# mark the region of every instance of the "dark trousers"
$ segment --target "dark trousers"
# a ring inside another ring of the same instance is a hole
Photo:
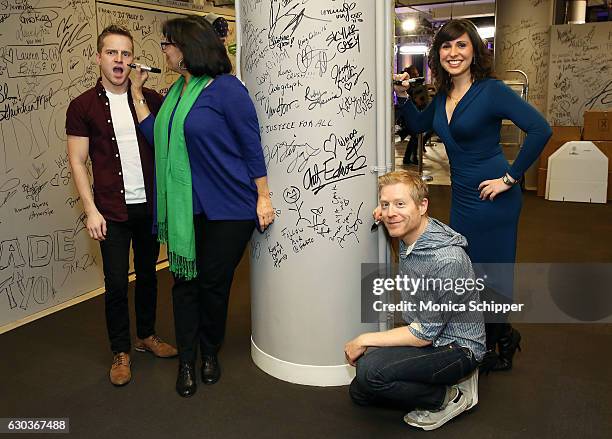
[[[235,269],[240,261],[255,226],[255,220],[239,221],[210,221],[203,215],[194,215],[196,251],[197,278],[188,281],[175,276],[175,281],[172,292],[176,338],[180,362],[195,362],[199,343],[201,355],[217,354],[224,338],[230,290]]]
[[[354,402],[360,405],[377,405],[396,408],[410,411],[415,409],[434,410],[440,408],[444,401],[447,386],[456,384],[459,380],[472,372],[478,365],[470,349],[460,347],[454,343],[440,348],[429,346],[420,348],[406,346],[371,349],[357,361],[356,377],[350,385],[349,392]]]
[[[135,287],[135,303],[137,336],[142,339],[154,334],[157,294],[156,264],[159,252],[159,245],[155,236],[152,232],[152,217],[147,211],[147,204],[127,204],[128,220],[123,222],[106,221],[107,229],[106,239],[100,243],[105,281],[105,305],[106,321],[112,352],[130,352],[131,346],[128,299],[128,280],[130,243],[133,248],[136,278]]]
[[[407,145],[403,159],[403,163],[407,164],[410,162],[418,163],[418,134],[413,133],[406,130],[405,135],[411,135]],[[433,133],[432,131],[429,131],[424,134],[423,141],[424,145],[431,137]]]
[[[408,133],[410,136],[405,152],[403,159],[403,164],[407,164],[410,162],[418,163],[418,135],[409,131]]]

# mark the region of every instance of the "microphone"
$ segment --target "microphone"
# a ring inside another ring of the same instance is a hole
[[[161,73],[161,69],[160,69],[156,67],[151,67],[143,64],[139,64],[139,65],[141,69],[142,70],[153,73]],[[139,66],[138,65],[134,63],[131,63],[127,65],[132,68],[136,68]]]
[[[416,78],[411,78],[404,81],[396,80],[393,81],[394,85],[399,85],[401,86],[403,82],[407,81],[409,83],[422,82],[426,78],[422,77],[414,77]]]

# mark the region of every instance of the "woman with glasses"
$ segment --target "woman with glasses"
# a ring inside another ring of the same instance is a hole
[[[442,26],[435,36],[429,55],[429,63],[438,93],[427,108],[421,112],[409,101],[398,110],[411,130],[421,132],[433,129],[444,143],[450,162],[452,190],[450,226],[468,239],[468,253],[473,263],[486,265],[484,272],[487,276],[487,292],[499,294],[494,296],[495,301],[512,299],[513,265],[515,261],[518,223],[522,202],[521,190],[518,184],[523,175],[540,154],[552,132],[550,127],[541,114],[501,81],[493,78],[491,55],[473,23],[464,19],[454,19]],[[521,338],[520,334],[507,323],[486,325],[487,351],[481,370],[509,370],[512,366],[512,360]],[[511,166],[505,158],[499,141],[502,119],[509,119],[527,134],[519,154]],[[406,73],[393,78],[404,83],[395,87],[398,94],[407,100],[408,78]]]
[[[256,112],[246,89],[238,79],[229,74],[231,65],[224,47],[210,24],[204,20],[177,18],[165,22],[162,30],[165,40],[160,44],[169,68],[181,75],[171,87],[157,116],[150,113],[142,94],[142,87],[148,76],[147,72],[137,69],[131,90],[136,106],[141,129],[155,146],[158,237],[160,241],[167,244],[170,268],[175,280],[172,292],[176,335],[180,361],[176,389],[180,396],[188,397],[196,393],[195,363],[199,347],[202,360],[201,377],[204,384],[214,384],[221,377],[217,355],[224,337],[229,295],[235,269],[256,226],[262,231],[273,222],[274,214],[270,198]]]

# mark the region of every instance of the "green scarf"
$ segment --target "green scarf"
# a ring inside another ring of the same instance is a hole
[[[195,235],[193,219],[192,184],[190,164],[185,141],[184,128],[185,119],[198,96],[211,80],[208,76],[192,77],[181,98],[181,94],[185,81],[182,75],[170,89],[156,117],[154,128],[157,199],[158,242],[167,244],[170,271],[176,275],[187,280],[195,278],[197,274],[196,265]],[[172,113],[176,106],[170,134],[169,129]]]

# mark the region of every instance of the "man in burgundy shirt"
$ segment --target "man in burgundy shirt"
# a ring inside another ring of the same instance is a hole
[[[162,97],[152,90],[144,89],[144,100],[133,102],[129,89],[129,63],[133,62],[133,40],[128,30],[112,25],[103,30],[98,37],[96,61],[100,67],[101,76],[95,87],[75,98],[68,107],[66,121],[68,155],[75,183],[87,215],[87,229],[91,237],[100,242],[105,280],[105,308],[107,328],[114,357],[110,372],[110,383],[119,386],[127,384],[131,380],[130,359],[131,340],[129,327],[128,290],[129,252],[131,243],[134,253],[134,266],[136,274],[135,299],[137,338],[135,349],[142,352],[148,351],[159,357],[172,357],[177,355],[177,350],[160,339],[155,332],[155,321],[157,290],[156,267],[159,245],[152,229],[154,197],[153,188],[153,149],[138,130],[134,106],[146,103],[155,114],[161,106]],[[86,164],[88,156],[91,160],[94,182],[92,195]]]

